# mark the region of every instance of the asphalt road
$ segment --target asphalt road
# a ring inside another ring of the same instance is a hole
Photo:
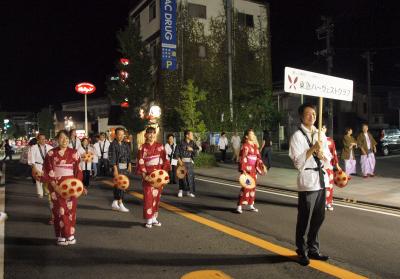
[[[159,228],[145,229],[142,224],[142,203],[140,199],[131,195],[126,197],[126,206],[131,209],[131,213],[120,213],[111,211],[112,192],[109,186],[101,181],[97,181],[87,197],[79,199],[76,237],[78,242],[75,246],[61,247],[56,246],[52,226],[47,225],[49,214],[45,199],[36,198],[34,185],[28,180],[18,180],[8,184],[6,190],[6,210],[9,216],[5,229],[5,278],[180,278],[189,272],[208,269],[219,270],[235,278],[332,278],[329,274],[330,266],[302,267],[291,257],[281,256],[257,245],[261,241],[267,241],[280,247],[294,250],[294,234],[297,200],[290,196],[259,191],[255,201],[260,213],[245,212],[241,215],[235,214],[234,210],[239,189],[232,183],[222,181],[215,182],[197,180],[198,194],[196,198],[185,197],[181,199],[176,197],[176,185],[168,186],[162,198],[168,209],[161,208],[159,220],[164,224]],[[400,278],[399,260],[400,256],[399,245],[400,213],[389,215],[336,205],[334,212],[329,212],[320,234],[322,252],[331,256],[330,264],[355,273],[372,278]],[[219,230],[220,225],[235,229],[246,236],[251,236],[250,241],[244,241]],[[201,224],[190,217],[208,219],[209,224]],[[133,190],[140,192],[139,182],[135,180]],[[182,210],[171,210],[171,204]]]

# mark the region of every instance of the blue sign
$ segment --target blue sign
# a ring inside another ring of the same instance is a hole
[[[164,70],[177,70],[177,57],[176,48],[177,50],[176,41],[176,11],[177,9],[176,0],[160,0],[160,12],[161,24],[160,22],[161,30],[160,29],[161,37],[161,68]]]

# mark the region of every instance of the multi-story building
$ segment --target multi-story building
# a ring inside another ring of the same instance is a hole
[[[160,54],[161,50],[160,30],[161,26],[160,17],[160,0],[142,0],[135,4],[130,12],[130,17],[133,23],[139,28],[142,39],[148,46],[150,55],[154,65],[159,65]],[[237,14],[237,18],[238,24],[255,30],[267,33],[269,26],[269,7],[266,1],[246,0],[230,0],[232,3],[232,8]],[[226,16],[225,8],[226,0],[176,0],[177,4],[177,15],[181,12],[180,7],[185,6],[189,17],[196,18],[199,22],[204,24],[204,30],[205,34],[209,34],[209,28],[211,19],[221,16]],[[199,58],[205,55],[205,49],[199,46]],[[177,48],[180,48],[181,41],[178,37],[177,42]],[[153,74],[156,75],[156,68],[153,68]]]

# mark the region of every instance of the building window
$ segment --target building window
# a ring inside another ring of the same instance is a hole
[[[134,19],[134,25],[135,29],[139,31],[140,33],[140,12]]]
[[[149,50],[151,58],[153,63],[155,63],[156,60],[158,56],[158,49],[156,40],[155,40],[150,43],[150,45]]]
[[[150,22],[154,19],[156,18],[156,3],[154,0],[149,6],[149,22]]]
[[[188,3],[188,12],[189,16],[190,16],[198,18],[207,19],[206,8],[206,6],[202,5],[195,4],[191,3]]]
[[[251,28],[254,28],[254,22],[253,15],[246,14],[244,13],[240,13],[239,11],[238,16],[238,22],[239,26]]]

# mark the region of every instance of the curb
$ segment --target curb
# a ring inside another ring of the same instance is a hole
[[[400,207],[396,206],[380,204],[381,203],[376,203],[364,201],[357,200],[348,198],[338,197],[333,197],[334,200],[353,204],[367,205],[372,206],[379,207],[387,209],[400,210]],[[277,190],[284,191],[292,193],[298,193],[298,191],[285,188],[274,185],[258,184],[257,185],[257,186],[268,189],[275,189]],[[228,181],[233,182],[238,182],[237,180],[218,177],[209,175],[197,174],[198,176],[216,179]]]

